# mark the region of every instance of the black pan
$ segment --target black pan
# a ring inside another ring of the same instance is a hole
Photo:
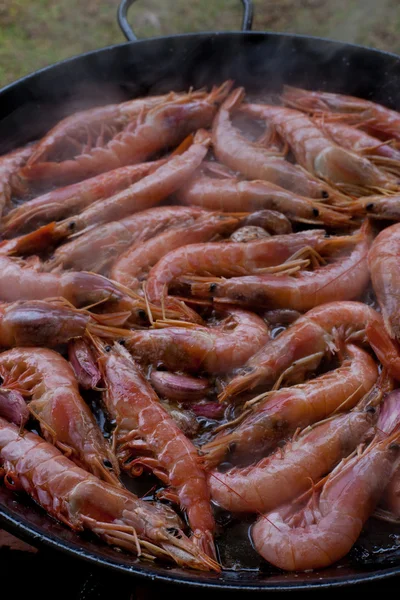
[[[0,92],[0,153],[41,136],[60,118],[82,108],[125,100],[135,96],[209,86],[231,78],[251,92],[274,91],[279,92],[283,83],[350,94],[370,99],[400,111],[400,56],[354,45],[303,36],[247,31],[251,28],[252,8],[250,0],[241,0],[244,7],[243,32],[187,34],[137,41],[126,20],[126,13],[133,0],[123,0],[118,13],[120,25],[130,42],[88,53],[41,70],[10,85]],[[34,544],[43,543],[96,565],[134,576],[202,587],[244,590],[286,590],[338,586],[379,579],[400,573],[400,528],[371,519],[355,548],[340,564],[322,571],[304,574],[286,574],[263,565],[251,547],[246,534],[247,526],[233,523],[224,526],[220,542],[221,560],[229,568],[220,575],[192,572],[177,568],[145,564],[89,538],[78,536],[50,518],[24,496],[17,496],[0,487],[0,516],[3,526]],[[227,515],[220,515],[222,522]]]

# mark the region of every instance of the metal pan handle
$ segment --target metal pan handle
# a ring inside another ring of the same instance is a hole
[[[128,41],[136,41],[138,40],[127,20],[127,14],[130,7],[136,0],[121,0],[117,13],[118,22],[121,29]],[[253,13],[253,4],[252,0],[241,0],[243,6],[242,31],[249,31],[252,29]]]

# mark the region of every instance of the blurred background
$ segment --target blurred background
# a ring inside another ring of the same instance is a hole
[[[117,0],[0,0],[0,87],[32,71],[70,56],[109,45],[121,43],[124,39],[116,23]],[[254,0],[255,8],[254,29],[302,33],[358,43],[400,53],[400,9],[398,0]],[[130,21],[139,37],[157,36],[183,32],[238,29],[241,21],[241,0],[139,0],[130,10]]]

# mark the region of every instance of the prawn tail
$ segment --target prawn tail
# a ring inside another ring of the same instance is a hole
[[[215,545],[212,532],[208,530],[204,531],[196,530],[191,538],[191,540],[202,552],[216,561],[217,557]]]
[[[240,87],[233,91],[226,99],[222,105],[222,109],[227,110],[228,112],[236,110],[239,108],[243,101],[245,96],[245,92],[244,88]]]
[[[9,255],[20,254],[34,254],[48,249],[49,247],[54,245],[65,236],[59,234],[56,227],[56,222],[52,222],[39,228],[32,232],[7,241],[3,241],[0,245],[0,253]]]
[[[366,327],[366,334],[368,341],[381,363],[386,367],[389,374],[398,381],[400,381],[400,351],[396,342],[390,338],[383,325],[382,321],[376,319],[369,322]]]
[[[252,389],[257,386],[260,379],[259,373],[255,369],[255,371],[245,374],[234,377],[227,385],[223,391],[219,394],[218,399],[221,403],[228,401],[230,397],[234,396],[244,391]]]
[[[235,444],[235,437],[233,433],[229,434],[226,434],[218,438],[218,437],[204,445],[201,449],[202,456],[201,458],[203,466],[207,470],[212,469],[219,465],[224,459],[229,449],[230,444]]]
[[[389,375],[388,371],[384,366],[374,386],[367,392],[353,410],[359,411],[366,410],[370,408],[374,408],[380,405],[386,395],[392,391],[394,387],[394,379]]]
[[[377,427],[378,432],[376,437],[380,440],[384,439],[385,444],[389,444],[394,441],[396,441],[400,436],[400,390],[396,389],[389,393],[385,399],[378,418]]]
[[[221,85],[212,89],[208,98],[210,101],[215,102],[219,104],[223,102],[226,98],[230,92],[234,84],[234,80],[227,80]],[[244,95],[244,89],[243,91],[243,97]]]

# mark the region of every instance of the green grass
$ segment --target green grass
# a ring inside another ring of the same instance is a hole
[[[73,55],[125,41],[116,23],[117,0],[0,0],[0,87],[36,69]],[[304,33],[364,44],[400,53],[400,13],[397,0],[298,0],[255,0],[255,29]],[[130,9],[130,21],[140,37],[164,35],[179,32],[238,29],[241,19],[240,0],[140,0]]]

